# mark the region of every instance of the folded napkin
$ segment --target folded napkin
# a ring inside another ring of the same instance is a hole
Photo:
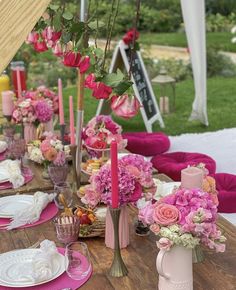
[[[57,250],[55,243],[53,241],[45,240],[40,243],[40,248],[35,255],[30,263],[21,264],[21,266],[18,270],[17,276],[17,280],[21,282],[32,282],[37,283],[43,281],[49,280],[53,275],[53,261],[60,255]]]
[[[16,211],[10,223],[7,227],[8,231],[9,230],[22,226],[26,224],[30,224],[34,223],[39,220],[41,213],[46,206],[53,200],[56,194],[54,193],[50,194],[39,191],[38,191],[34,194],[33,199],[33,204],[29,206],[29,208],[20,211]]]
[[[167,182],[161,181],[158,179],[154,179],[154,182],[157,187],[156,192],[154,196],[155,199],[157,200],[170,194],[174,192],[173,191],[179,188],[181,184],[181,182]]]
[[[5,150],[6,152],[6,150],[8,146],[7,142],[3,141],[0,141],[0,153],[3,153]]]
[[[1,162],[0,163],[0,181],[9,181],[12,183],[13,187],[13,188],[17,188],[23,185],[24,183],[24,177],[22,176],[21,169],[20,161],[18,160],[10,160],[8,159]]]

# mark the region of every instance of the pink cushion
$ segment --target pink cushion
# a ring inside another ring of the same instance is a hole
[[[127,150],[128,150],[133,153],[142,155],[147,156],[154,156],[158,154],[166,152],[169,148],[170,146],[170,142],[168,136],[161,132],[150,133],[144,132],[133,132],[131,133],[126,133],[122,134],[123,138],[127,139],[128,141]]]
[[[216,188],[218,191],[218,196],[219,202],[218,211],[222,213],[236,213],[236,175],[229,174],[225,173],[218,173],[214,175],[214,177],[216,181]]]
[[[159,173],[164,173],[175,181],[180,181],[181,179],[181,170],[185,168],[189,165],[196,165],[200,163],[204,163],[209,171],[210,174],[214,174],[216,169],[216,164],[214,160],[210,157],[204,154],[196,153],[174,152],[172,153],[167,153],[158,155],[152,158],[151,161],[152,162],[154,167],[158,170]]]

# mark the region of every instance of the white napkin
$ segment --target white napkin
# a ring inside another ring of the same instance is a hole
[[[8,146],[7,142],[4,141],[0,141],[0,153],[4,152],[6,150]]]
[[[154,198],[157,200],[170,194],[174,191],[174,190],[179,188],[181,184],[181,182],[167,182],[161,181],[158,179],[154,179],[154,182],[157,187],[156,194],[155,192]]]
[[[13,187],[13,188],[17,188],[23,185],[24,183],[24,178],[22,175],[20,165],[20,161],[18,160],[10,160],[8,159],[1,162],[0,163],[0,181],[5,182],[5,181],[9,181],[12,183]]]
[[[53,273],[53,262],[57,257],[59,254],[56,247],[55,243],[53,241],[45,240],[40,243],[40,252],[37,252],[34,257],[33,256],[32,262],[21,265],[17,271],[17,280],[26,282],[31,281],[36,283],[39,282],[48,280],[52,277]]]
[[[19,227],[26,224],[31,224],[39,220],[41,213],[46,206],[54,199],[55,193],[50,194],[39,191],[37,191],[34,195],[33,200],[33,204],[28,207],[30,208],[25,209],[25,207],[23,211],[16,211],[16,212],[11,222],[7,228],[9,230]]]

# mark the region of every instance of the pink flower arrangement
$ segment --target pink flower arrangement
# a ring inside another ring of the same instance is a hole
[[[46,101],[48,100],[43,99],[33,100],[35,99],[25,98],[27,99],[22,99],[18,100],[15,106],[12,116],[16,123],[33,123],[40,122],[44,123],[50,121],[53,115],[53,113],[52,106]]]
[[[37,141],[32,141],[32,142],[28,147],[29,159],[37,163],[49,165],[47,164],[52,163],[57,166],[61,166],[65,164],[66,162],[66,157],[69,155],[70,151],[69,147],[62,144],[61,140],[58,139],[57,136],[51,133],[48,133],[43,141],[35,140]]]
[[[176,244],[192,248],[199,244],[203,244],[211,249],[214,249],[218,252],[223,252],[225,249],[225,237],[221,235],[221,231],[216,227],[217,209],[217,204],[216,204],[212,194],[203,191],[199,189],[185,190],[187,189],[179,189],[174,193],[165,197],[154,203],[148,202],[139,212],[139,219],[146,224],[151,225],[150,229],[156,234],[163,238],[167,239],[164,244],[170,244],[168,245]],[[162,249],[162,239],[158,242]]]
[[[104,149],[109,148],[112,140],[116,140],[118,144],[118,148],[121,149],[125,148],[127,144],[127,140],[122,138],[121,131],[122,133],[122,128],[118,124],[114,122],[110,116],[103,115],[99,115],[90,120],[84,130],[83,135],[84,144],[92,149]]]
[[[137,202],[141,197],[145,195],[146,183],[144,188],[142,178],[140,178],[141,172],[145,173],[146,177],[145,177],[149,182],[152,177],[151,164],[148,160],[147,162],[141,155],[139,160],[137,162],[137,158],[133,158],[131,154],[120,159],[118,163],[119,192],[119,205],[122,205],[133,202]],[[82,201],[86,204],[95,207],[100,201],[111,206],[111,165],[107,163],[101,167],[99,171],[91,176],[90,181],[90,185],[87,186],[85,190],[85,194]],[[149,184],[153,186],[153,181]],[[130,170],[130,166],[132,166],[132,170]]]

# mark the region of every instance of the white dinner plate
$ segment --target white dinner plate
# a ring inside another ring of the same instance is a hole
[[[19,287],[23,288],[43,284],[55,279],[61,275],[65,270],[65,257],[61,254],[56,255],[52,263],[52,276],[46,280],[38,282],[34,282],[27,274],[29,273],[32,268],[32,263],[34,259],[35,255],[41,251],[40,249],[20,249],[22,250],[17,250],[9,252],[4,253],[0,255],[0,285],[10,287]]]
[[[0,218],[10,218],[14,216],[15,212],[19,210],[22,211],[27,208],[31,205],[33,205],[33,196],[31,195],[11,195],[13,196],[8,196],[0,198]]]

